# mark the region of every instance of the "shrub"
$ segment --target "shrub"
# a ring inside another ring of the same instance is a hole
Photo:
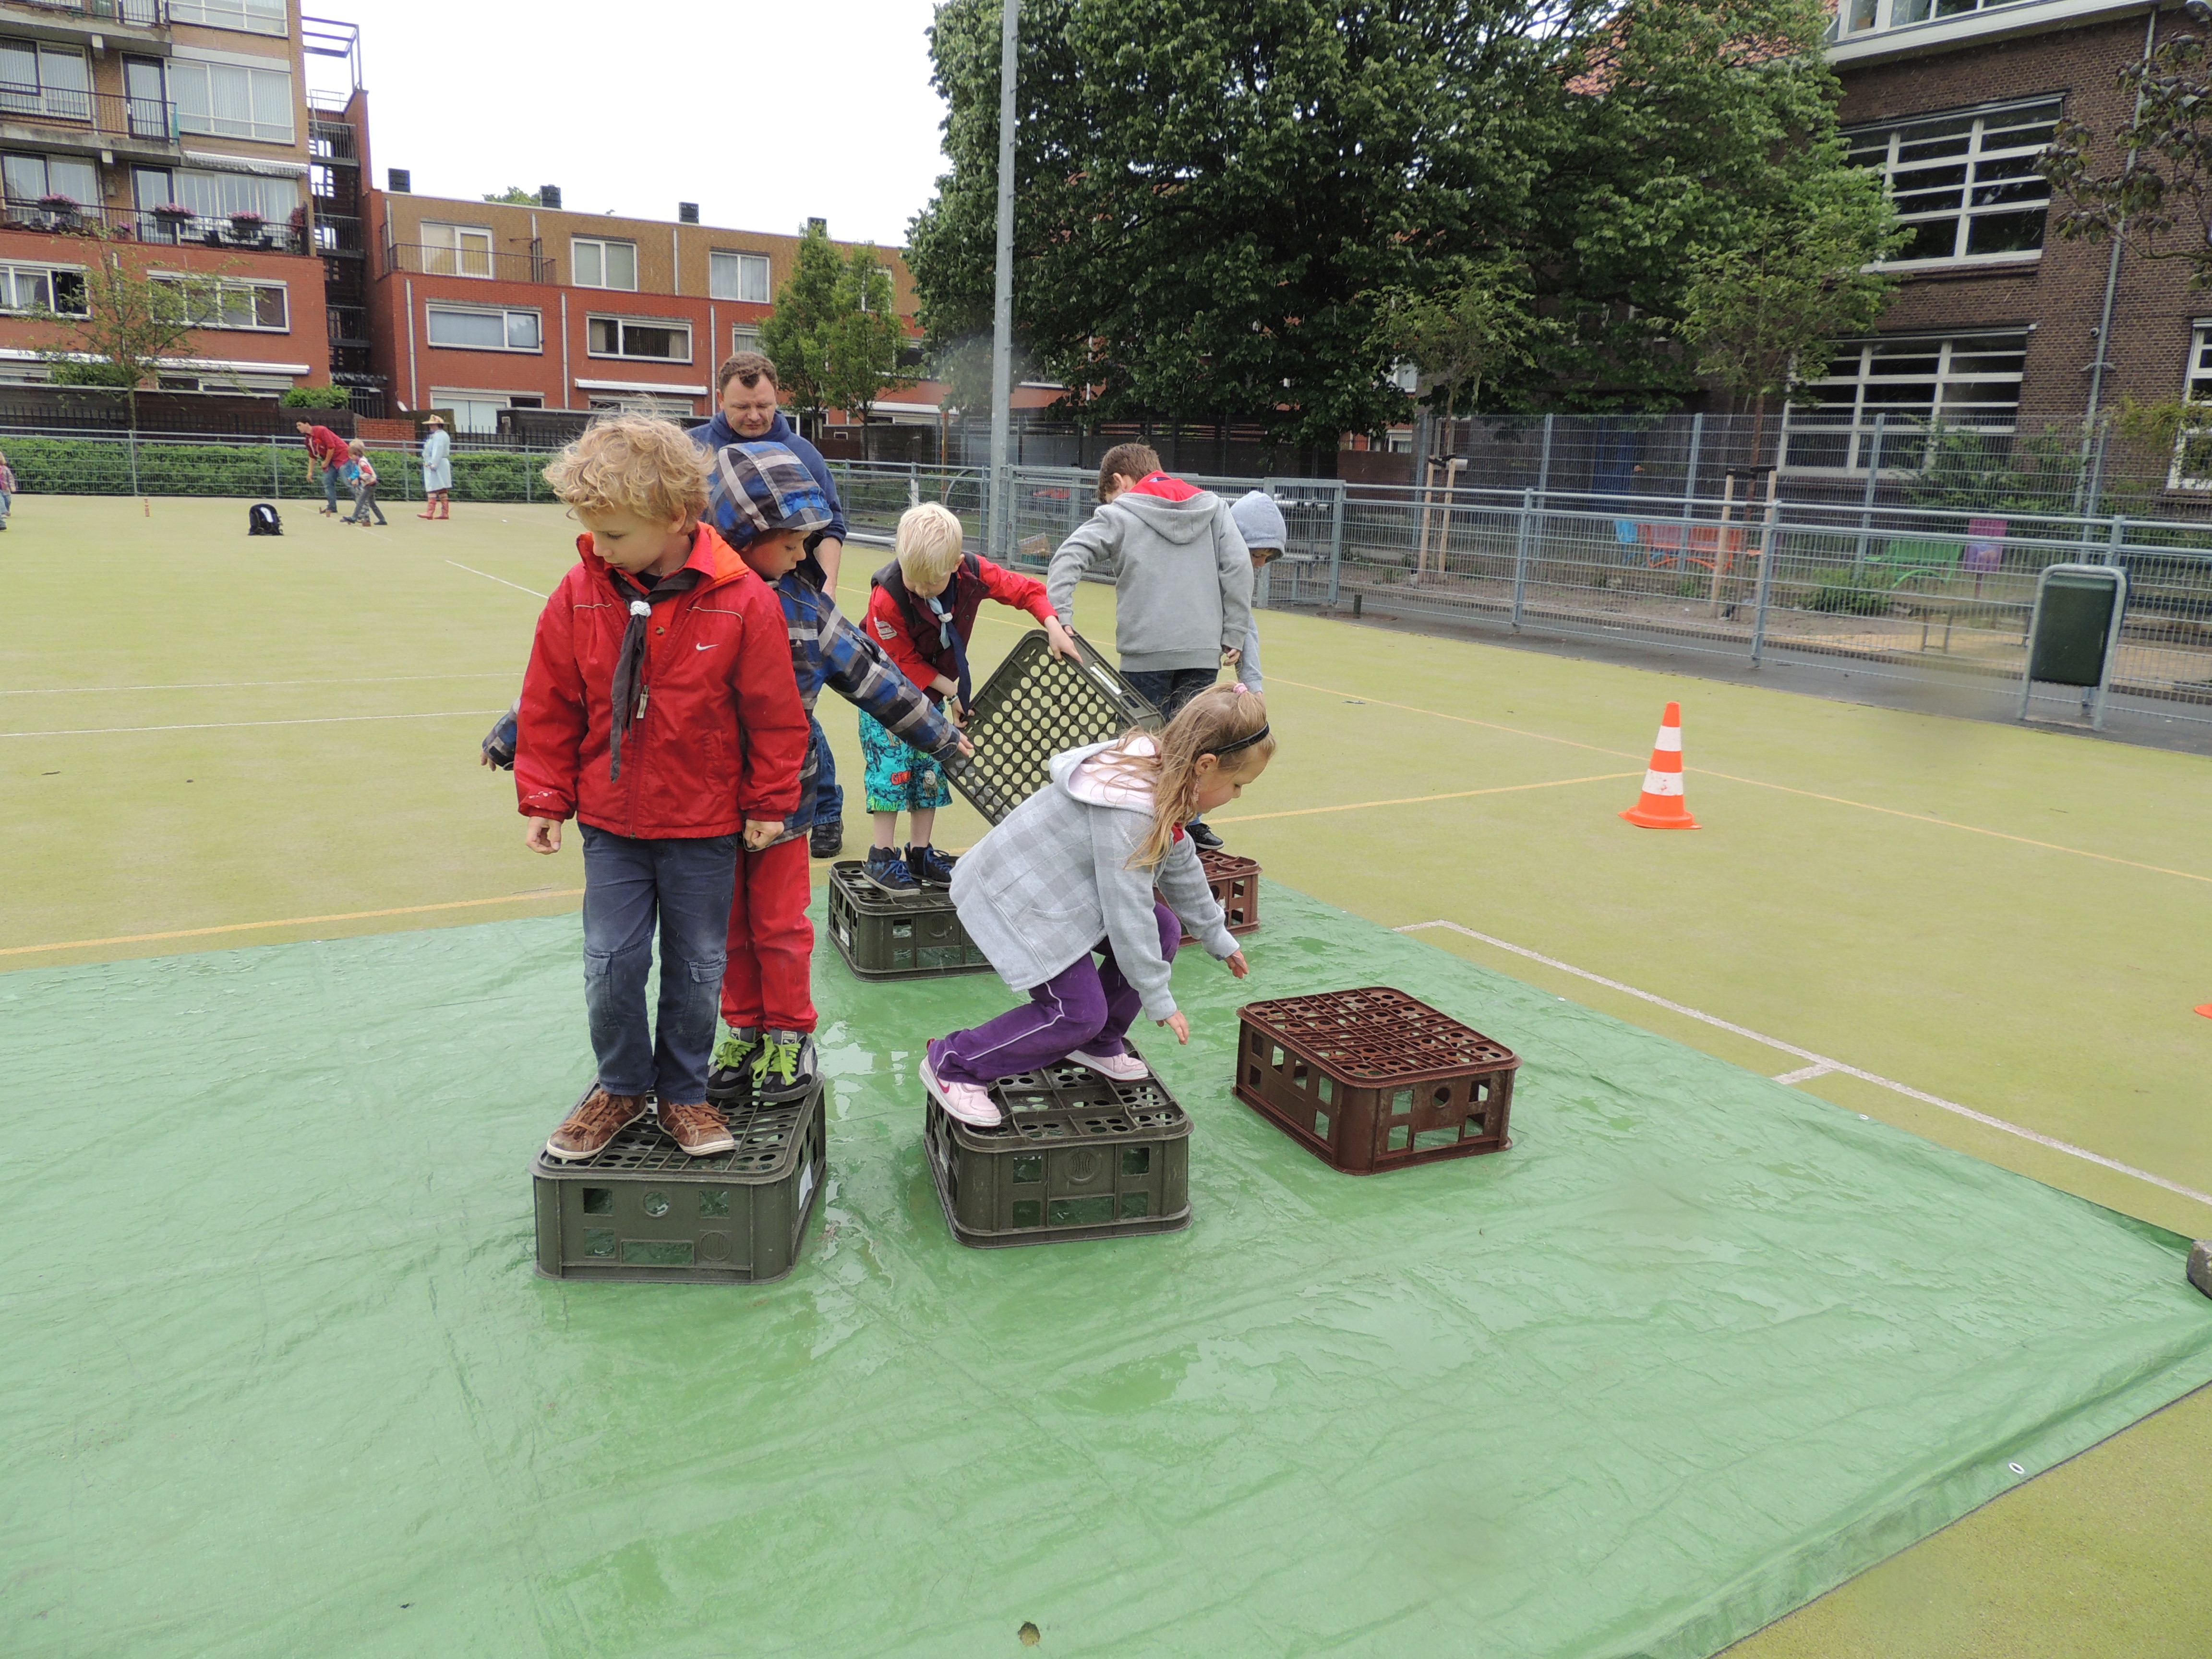
[[[1813,611],[1850,615],[1878,615],[1887,611],[1893,597],[1888,589],[1869,583],[1848,571],[1835,571],[1825,575],[1817,586],[1802,598],[1802,607]]]
[[[296,386],[285,391],[277,400],[280,407],[302,409],[342,409],[349,406],[349,393],[346,388],[335,386]]]

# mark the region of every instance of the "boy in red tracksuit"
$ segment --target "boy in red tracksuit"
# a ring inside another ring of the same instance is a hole
[[[963,722],[972,689],[966,649],[985,599],[1030,613],[1044,627],[1054,652],[1073,659],[1079,653],[1050,604],[1043,584],[966,552],[958,518],[940,503],[927,502],[907,509],[897,527],[895,561],[873,574],[866,630],[934,703],[943,703],[954,722]],[[860,720],[867,806],[874,820],[873,842],[861,873],[875,886],[894,894],[950,885],[956,861],[929,845],[937,809],[950,804],[950,792],[937,762],[896,737],[863,711]],[[910,814],[913,839],[902,859],[896,842],[899,811]]]
[[[546,468],[546,480],[585,526],[578,562],[555,591],[539,619],[518,711],[517,791],[532,851],[556,853],[564,819],[577,817],[583,842],[586,1000],[598,1070],[595,1084],[546,1144],[548,1156],[569,1162],[592,1157],[657,1099],[659,1127],[691,1157],[731,1150],[735,1144],[720,1112],[708,1103],[707,1079],[739,846],[767,846],[797,805],[808,735],[777,597],[700,518],[708,501],[708,460],[678,427],[645,416],[622,416],[595,424]],[[658,923],[661,964],[657,1032],[648,1024],[644,994]]]

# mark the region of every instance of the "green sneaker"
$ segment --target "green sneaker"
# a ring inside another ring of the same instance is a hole
[[[769,1102],[804,1098],[812,1091],[817,1083],[817,1048],[811,1035],[799,1032],[770,1030],[752,1062],[751,1079],[756,1100]]]
[[[707,1091],[708,1101],[720,1104],[745,1096],[751,1085],[754,1068],[762,1046],[759,1032],[751,1029],[728,1028],[719,1041],[711,1058]]]

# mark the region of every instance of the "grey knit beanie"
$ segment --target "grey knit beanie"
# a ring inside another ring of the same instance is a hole
[[[1277,502],[1262,490],[1252,490],[1231,505],[1232,517],[1249,549],[1281,550],[1285,546],[1286,527],[1284,516]]]

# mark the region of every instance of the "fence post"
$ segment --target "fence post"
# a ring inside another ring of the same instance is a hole
[[[1536,485],[1537,493],[1540,496],[1547,493],[1555,419],[1555,415],[1547,414],[1543,420],[1539,465],[1539,475]]]
[[[1780,503],[1770,483],[1770,494],[1760,538],[1759,568],[1756,583],[1755,610],[1750,647],[1750,663],[1755,667],[1761,665],[1771,587]]]
[[[272,499],[281,499],[281,488],[279,471],[279,459],[276,438],[272,434],[270,439],[270,447],[271,471],[271,489]]]
[[[1871,527],[1883,443],[1886,412],[1877,412],[1872,435],[1872,445],[1863,501],[1860,530],[1855,550],[1852,569],[1854,585],[1858,581],[1870,554]]]
[[[2107,546],[2100,561],[2106,566],[2117,566],[2120,562],[2119,555],[2124,544],[2124,515],[2114,514],[2112,519]]]
[[[531,457],[526,453],[525,458],[524,472],[526,493],[526,504],[534,504],[534,479],[538,470],[532,462]]]
[[[139,485],[137,449],[137,434],[134,426],[128,434],[128,445],[129,464],[131,484],[131,493],[134,495],[139,495]]]
[[[1695,496],[1705,416],[1702,411],[1693,414],[1680,520],[1680,539],[1679,556],[1681,570],[1686,574],[1690,568],[1692,556],[1692,529],[1695,511]]]
[[[1512,596],[1510,625],[1516,631],[1520,629],[1523,617],[1526,577],[1533,532],[1536,491],[1524,488],[1519,515]]]
[[[1345,486],[1340,479],[1332,493],[1332,507],[1330,536],[1328,604],[1333,610],[1339,601],[1345,508]]]
[[[918,467],[912,461],[908,465],[908,507],[919,505],[921,501],[919,488]]]

